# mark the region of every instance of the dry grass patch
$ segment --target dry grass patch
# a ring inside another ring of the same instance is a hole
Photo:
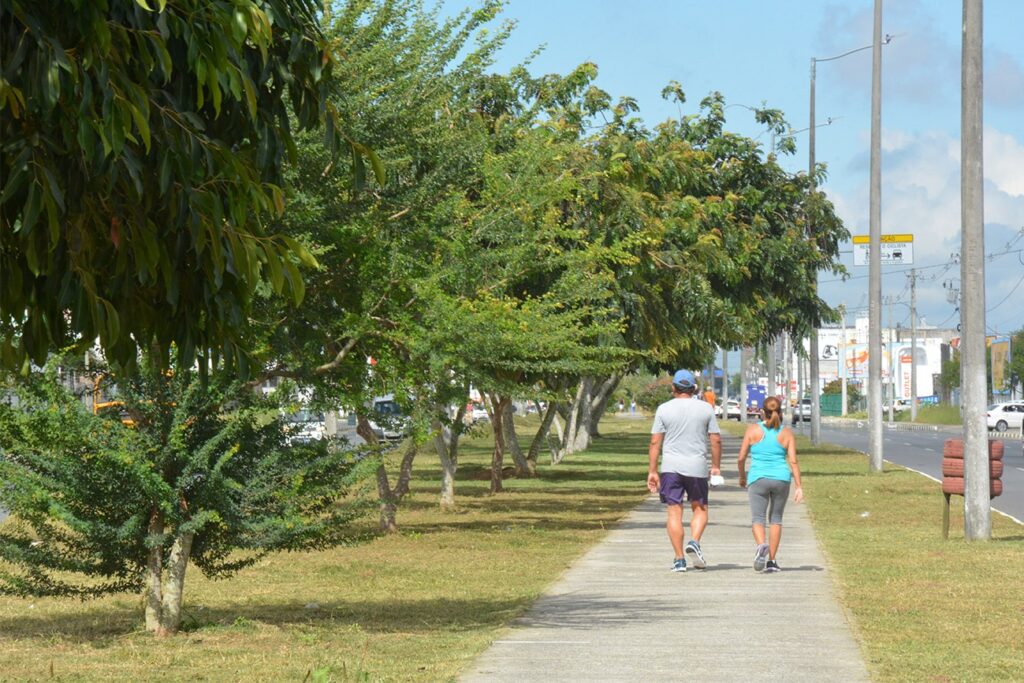
[[[326,681],[450,681],[488,644],[503,625],[522,612],[574,560],[645,497],[646,447],[649,420],[612,419],[603,424],[610,433],[587,452],[556,467],[545,466],[535,480],[506,480],[507,493],[487,495],[488,481],[476,477],[490,465],[485,438],[469,442],[463,452],[457,486],[458,510],[443,513],[436,506],[440,473],[435,455],[426,449],[417,460],[413,493],[399,511],[400,534],[377,536],[369,519],[358,543],[329,551],[274,556],[226,581],[209,581],[193,570],[186,581],[184,633],[172,639],[156,639],[141,629],[141,600],[130,595],[92,601],[3,599],[0,604],[0,680],[98,680],[301,681],[305,678]]]

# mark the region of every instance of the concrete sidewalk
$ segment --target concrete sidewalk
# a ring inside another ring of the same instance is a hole
[[[753,547],[746,492],[736,485],[735,457],[740,439],[725,437],[723,467],[728,486],[711,490],[710,523],[701,542],[709,568],[676,574],[669,571],[673,553],[664,531],[664,510],[655,496],[650,497],[599,544],[574,564],[523,617],[515,621],[468,669],[460,680],[468,683],[503,681],[749,681],[778,679],[808,681],[866,681],[870,679],[851,629],[835,600],[828,569],[814,537],[804,505],[787,504],[785,531],[778,557],[782,572],[762,575],[752,570]]]

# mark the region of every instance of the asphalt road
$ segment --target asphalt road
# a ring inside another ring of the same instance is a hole
[[[936,431],[897,431],[883,427],[883,456],[885,460],[920,472],[941,481],[942,452],[944,441],[950,438],[962,438],[962,432],[942,430]],[[1024,456],[1022,452],[1022,441],[1018,438],[1004,439],[1004,473],[1002,478],[1004,493],[993,501],[993,508],[1020,520],[1024,520]],[[868,448],[868,433],[867,422],[842,426],[821,424],[821,437],[823,441],[865,452]],[[809,424],[802,424],[797,428],[799,433],[809,434]],[[993,432],[989,438],[999,438]]]

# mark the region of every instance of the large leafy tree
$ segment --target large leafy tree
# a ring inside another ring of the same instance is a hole
[[[301,296],[298,260],[312,262],[300,245],[268,232],[265,217],[282,212],[281,167],[292,146],[293,126],[315,126],[326,114],[322,90],[330,59],[318,23],[318,4],[313,0],[151,0],[107,2],[39,0],[10,0],[0,4],[0,258],[0,359],[7,368],[32,360],[41,365],[51,349],[75,342],[90,346],[97,337],[109,358],[132,363],[138,348],[168,350],[174,343],[186,366],[195,353],[211,349],[244,363],[238,340],[254,290],[262,284]]]
[[[0,504],[13,514],[0,532],[0,593],[23,595],[70,595],[84,598],[115,592],[144,591],[146,629],[167,636],[180,628],[186,569],[191,564],[211,577],[225,577],[274,551],[326,547],[344,541],[347,524],[366,509],[353,490],[373,461],[327,443],[289,444],[280,412],[273,403],[221,375],[200,383],[192,371],[156,372],[128,377],[94,377],[105,395],[115,391],[121,403],[95,414],[67,386],[67,374],[54,363],[46,370],[0,384],[0,391],[15,399],[0,403],[0,481]]]

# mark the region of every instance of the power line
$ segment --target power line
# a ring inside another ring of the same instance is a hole
[[[1008,300],[1013,293],[1014,293],[1024,280],[1024,274],[1015,285],[1000,302],[991,307],[986,309],[986,313],[990,312],[997,308]]]
[[[888,269],[887,274],[900,273],[900,272],[907,273],[914,269],[923,270],[937,268],[950,268],[957,263],[951,260],[949,262],[924,266],[914,266],[889,270]],[[1015,249],[986,255],[985,260],[990,261],[996,258],[1010,254],[1019,254],[1024,252],[1024,249]],[[856,275],[830,280],[825,280],[819,281],[819,284],[833,283],[838,282],[844,282],[855,279],[863,279],[869,277],[869,275]]]

